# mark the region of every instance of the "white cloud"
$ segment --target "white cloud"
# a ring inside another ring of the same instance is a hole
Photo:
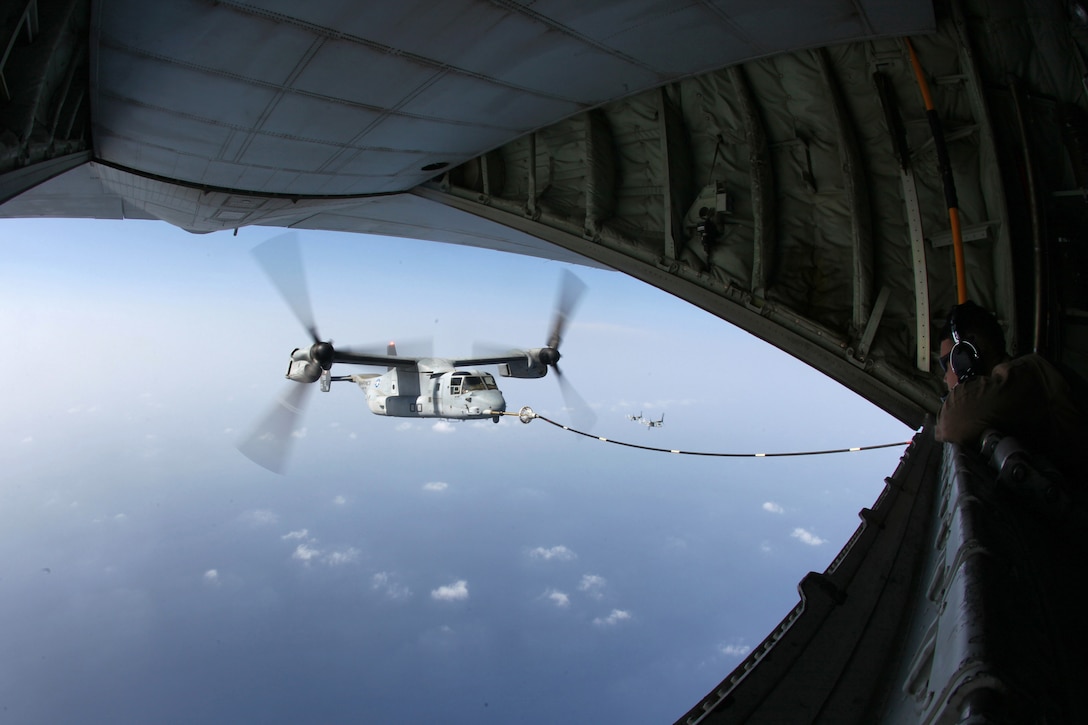
[[[613,609],[607,617],[598,617],[593,620],[594,624],[600,626],[613,626],[621,622],[631,618],[631,614],[625,610]]]
[[[762,504],[762,510],[772,513],[779,514],[785,513],[783,507],[777,503],[768,501]]]
[[[270,525],[277,523],[280,517],[271,510],[263,509],[257,509],[244,512],[238,517],[240,522],[254,527]]]
[[[742,658],[748,655],[751,651],[751,647],[746,645],[736,644],[728,644],[719,646],[721,653],[727,656],[732,657]]]
[[[577,558],[577,554],[564,545],[560,545],[547,548],[537,547],[529,552],[530,557],[536,559],[565,561],[569,561]]]
[[[34,438],[32,436],[28,436],[21,439],[20,444],[23,445],[29,445],[33,443],[34,442]]]
[[[442,601],[460,601],[467,600],[469,596],[467,580],[459,580],[449,585],[441,586],[431,592],[431,598]]]
[[[299,429],[292,431],[290,435],[294,438],[299,439],[305,438],[307,435],[307,428],[304,427]]]
[[[569,597],[566,593],[552,589],[545,592],[545,597],[560,608],[565,608],[570,605],[570,601]]]
[[[308,529],[300,529],[281,536],[281,540],[301,542],[296,546],[291,558],[302,562],[307,565],[316,561],[329,566],[338,566],[356,562],[359,558],[361,552],[353,546],[342,549],[326,552],[322,549],[316,547],[317,539],[309,535]]]
[[[383,571],[373,575],[371,581],[371,589],[378,591],[391,600],[400,601],[406,600],[411,597],[411,590],[406,586],[400,583],[397,579],[396,575]]]
[[[350,547],[346,549],[332,552],[326,555],[321,561],[331,566],[337,566],[355,562],[359,556],[359,550],[353,547]]]
[[[306,543],[302,543],[297,546],[296,549],[292,555],[292,558],[308,563],[320,555],[321,551],[314,547],[310,546]]]
[[[347,503],[347,499],[342,495],[338,495],[333,498],[332,502],[335,506],[342,507]]]
[[[394,430],[400,432],[411,430],[415,427],[411,422],[404,421],[399,423],[395,426]]]
[[[594,574],[584,574],[578,586],[579,591],[581,591],[596,599],[600,599],[603,596],[602,591],[607,581],[603,577]]]
[[[423,485],[423,490],[430,491],[439,492],[448,489],[448,484],[444,482],[428,482]]]
[[[207,584],[212,585],[217,585],[219,582],[219,572],[215,569],[208,569],[203,575],[203,579]]]
[[[798,527],[793,530],[791,536],[798,539],[804,544],[812,546],[818,546],[827,542],[823,539],[803,528]]]
[[[431,427],[435,432],[444,434],[455,432],[455,427],[448,421],[442,420],[437,422]]]

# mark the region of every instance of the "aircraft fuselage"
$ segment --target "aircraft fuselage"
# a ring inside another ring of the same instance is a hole
[[[500,413],[506,410],[506,403],[491,374],[483,371],[469,370],[439,369],[420,363],[419,370],[393,368],[381,374],[357,374],[351,376],[365,394],[371,412],[380,416],[458,419],[474,419],[493,418],[497,421]]]

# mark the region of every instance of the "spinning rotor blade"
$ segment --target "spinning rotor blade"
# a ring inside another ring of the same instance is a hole
[[[398,338],[387,342],[343,347],[337,346],[337,351],[346,354],[371,355],[388,355],[390,345],[395,345],[396,355],[412,358],[426,358],[433,357],[434,343],[433,338],[429,337],[405,339]]]
[[[556,304],[552,328],[548,338],[547,346],[557,350],[561,342],[563,333],[568,322],[579,302],[581,297],[585,290],[585,285],[581,280],[568,270],[563,270],[560,289]]]
[[[309,333],[314,342],[320,341],[313,314],[297,234],[292,231],[268,240],[252,250],[252,254],[301,324]]]
[[[590,430],[596,421],[596,415],[585,401],[576,391],[559,369],[557,365],[553,365],[554,372],[567,408],[571,411],[572,416],[575,420],[575,424],[581,429]]]
[[[285,464],[301,420],[303,411],[309,396],[312,385],[291,383],[287,391],[274,405],[248,436],[237,445],[239,451],[255,463],[275,473],[282,473]]]
[[[552,328],[546,345],[555,352],[555,358],[547,362],[554,372],[567,408],[580,427],[591,428],[597,417],[586,402],[576,391],[563,374],[557,363],[560,358],[559,349],[565,330],[586,289],[586,285],[576,276],[568,270],[563,270]]]

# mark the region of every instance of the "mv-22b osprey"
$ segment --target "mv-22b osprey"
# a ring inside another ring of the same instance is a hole
[[[507,404],[491,373],[475,369],[481,366],[496,366],[500,377],[539,378],[554,370],[568,408],[585,413],[589,409],[562,375],[558,366],[560,341],[567,323],[584,290],[584,284],[568,271],[564,273],[551,331],[544,346],[464,358],[399,356],[393,342],[383,352],[333,347],[332,342],[321,339],[312,314],[297,240],[293,234],[285,234],[268,241],[252,250],[255,257],[310,336],[312,344],[292,351],[285,377],[296,384],[238,447],[248,458],[271,471],[281,471],[309,390],[316,382],[324,393],[329,391],[333,382],[354,382],[362,389],[371,413],[383,416],[471,420],[490,418],[498,424]],[[333,365],[384,367],[384,372],[332,375]]]

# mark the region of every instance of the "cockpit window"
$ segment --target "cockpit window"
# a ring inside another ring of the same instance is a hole
[[[494,377],[490,374],[485,373],[480,375],[455,375],[450,380],[450,392],[455,395],[476,391],[491,390],[498,390]]]

